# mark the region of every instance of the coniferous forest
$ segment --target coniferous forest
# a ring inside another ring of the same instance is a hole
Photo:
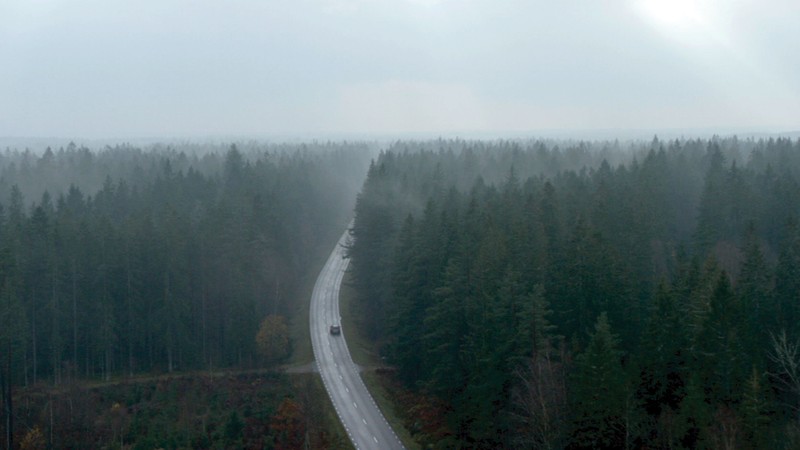
[[[755,140],[717,137],[707,140],[682,140],[633,143],[437,141],[393,144],[373,162],[357,202],[351,256],[352,283],[357,290],[364,328],[376,340],[405,392],[406,425],[419,443],[436,448],[800,448],[800,143],[789,139]]]
[[[2,386],[3,448],[11,441],[12,413],[22,414],[11,403],[17,389],[38,384],[72,386],[76,380],[106,380],[153,374],[232,368],[249,369],[283,361],[291,350],[286,323],[308,299],[297,291],[305,279],[317,276],[313,271],[349,222],[353,205],[371,154],[367,144],[335,144],[153,147],[145,150],[126,145],[95,151],[74,145],[40,152],[9,150],[0,153],[0,370]],[[269,315],[269,329],[281,334],[284,346],[266,355],[255,341],[261,322]],[[66,426],[50,405],[49,445],[57,447],[92,447],[109,442],[69,441],[53,433],[54,426]],[[31,422],[13,429],[17,445],[33,426]],[[118,442],[136,442],[138,432],[132,428]],[[173,446],[158,440],[145,442],[141,448]],[[68,398],[69,418],[75,418],[73,397]],[[173,423],[169,427],[186,428],[190,426]],[[80,433],[91,434],[91,426]]]
[[[800,436],[800,140],[716,138],[643,142],[403,140],[387,145],[370,165],[373,144],[192,146],[138,148],[126,145],[95,151],[74,145],[40,152],[9,150],[0,153],[0,378],[4,435],[10,428],[13,398],[26,388],[24,428],[14,429],[17,446],[23,438],[53,446],[201,448],[342,447],[328,432],[301,423],[321,424],[323,393],[306,382],[299,388],[277,374],[241,374],[229,379],[230,392],[191,371],[242,370],[279,364],[293,351],[286,324],[309,299],[299,293],[355,212],[349,282],[355,291],[359,326],[387,362],[386,380],[414,439],[425,448],[798,448]],[[112,380],[173,372],[189,376],[127,386]],[[113,381],[105,391],[75,391],[75,381]],[[96,429],[91,441],[80,435],[89,423]],[[74,410],[95,405],[97,417]]]
[[[0,450],[354,450],[680,450],[800,450],[800,0],[231,0],[0,0]]]

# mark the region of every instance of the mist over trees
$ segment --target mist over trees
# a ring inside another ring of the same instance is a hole
[[[4,431],[12,431],[13,387],[139,374],[278,363],[291,352],[286,323],[299,303],[298,288],[348,223],[355,203],[351,270],[363,328],[375,340],[415,404],[407,405],[420,419],[407,425],[420,443],[446,448],[789,448],[800,446],[800,301],[800,140],[709,139],[641,142],[463,141],[392,142],[370,165],[370,145],[336,144],[154,147],[147,150],[125,145],[93,151],[74,145],[40,153],[12,150],[0,152],[0,393]]]
[[[297,287],[323,251],[329,248],[350,218],[353,202],[372,153],[368,145],[343,143],[272,146],[221,146],[210,149],[156,147],[145,150],[124,145],[95,152],[74,145],[37,154],[27,151],[0,151],[0,346],[3,399],[10,399],[10,387],[45,381],[59,383],[68,378],[107,378],[117,375],[217,367],[252,367],[260,361],[256,340],[260,322],[270,314],[280,324],[304,298],[298,298]],[[287,355],[288,347],[269,355],[271,359]]]
[[[800,445],[797,413],[800,400],[797,382],[800,293],[800,142],[788,139],[748,140],[714,138],[633,143],[431,141],[423,143],[395,143],[374,160],[357,203],[351,266],[365,325],[407,388],[419,394],[415,415],[443,418],[440,423],[409,426],[421,443],[447,448],[794,448]]]

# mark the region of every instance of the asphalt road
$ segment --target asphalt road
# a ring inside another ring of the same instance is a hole
[[[330,324],[341,325],[341,317],[339,313],[339,293],[341,282],[350,260],[345,258],[344,246],[349,234],[345,232],[337,244],[317,279],[312,296],[310,311],[310,330],[315,359],[325,386],[339,417],[355,447],[359,449],[400,449],[404,448],[378,408],[365,386],[351,357],[343,334],[331,335],[329,331]]]

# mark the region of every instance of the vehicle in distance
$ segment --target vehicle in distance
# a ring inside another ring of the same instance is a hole
[[[338,335],[341,333],[341,329],[340,325],[331,325],[330,328],[330,334],[333,335]]]

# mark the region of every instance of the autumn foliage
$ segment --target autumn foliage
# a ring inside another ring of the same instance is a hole
[[[279,361],[288,356],[290,349],[289,343],[288,328],[285,317],[278,315],[268,315],[261,323],[256,339],[256,343],[260,354],[268,363]]]
[[[301,405],[292,399],[287,397],[280,404],[275,415],[270,419],[270,430],[275,437],[275,449],[282,450],[299,449],[303,447],[306,431],[303,409]]]

